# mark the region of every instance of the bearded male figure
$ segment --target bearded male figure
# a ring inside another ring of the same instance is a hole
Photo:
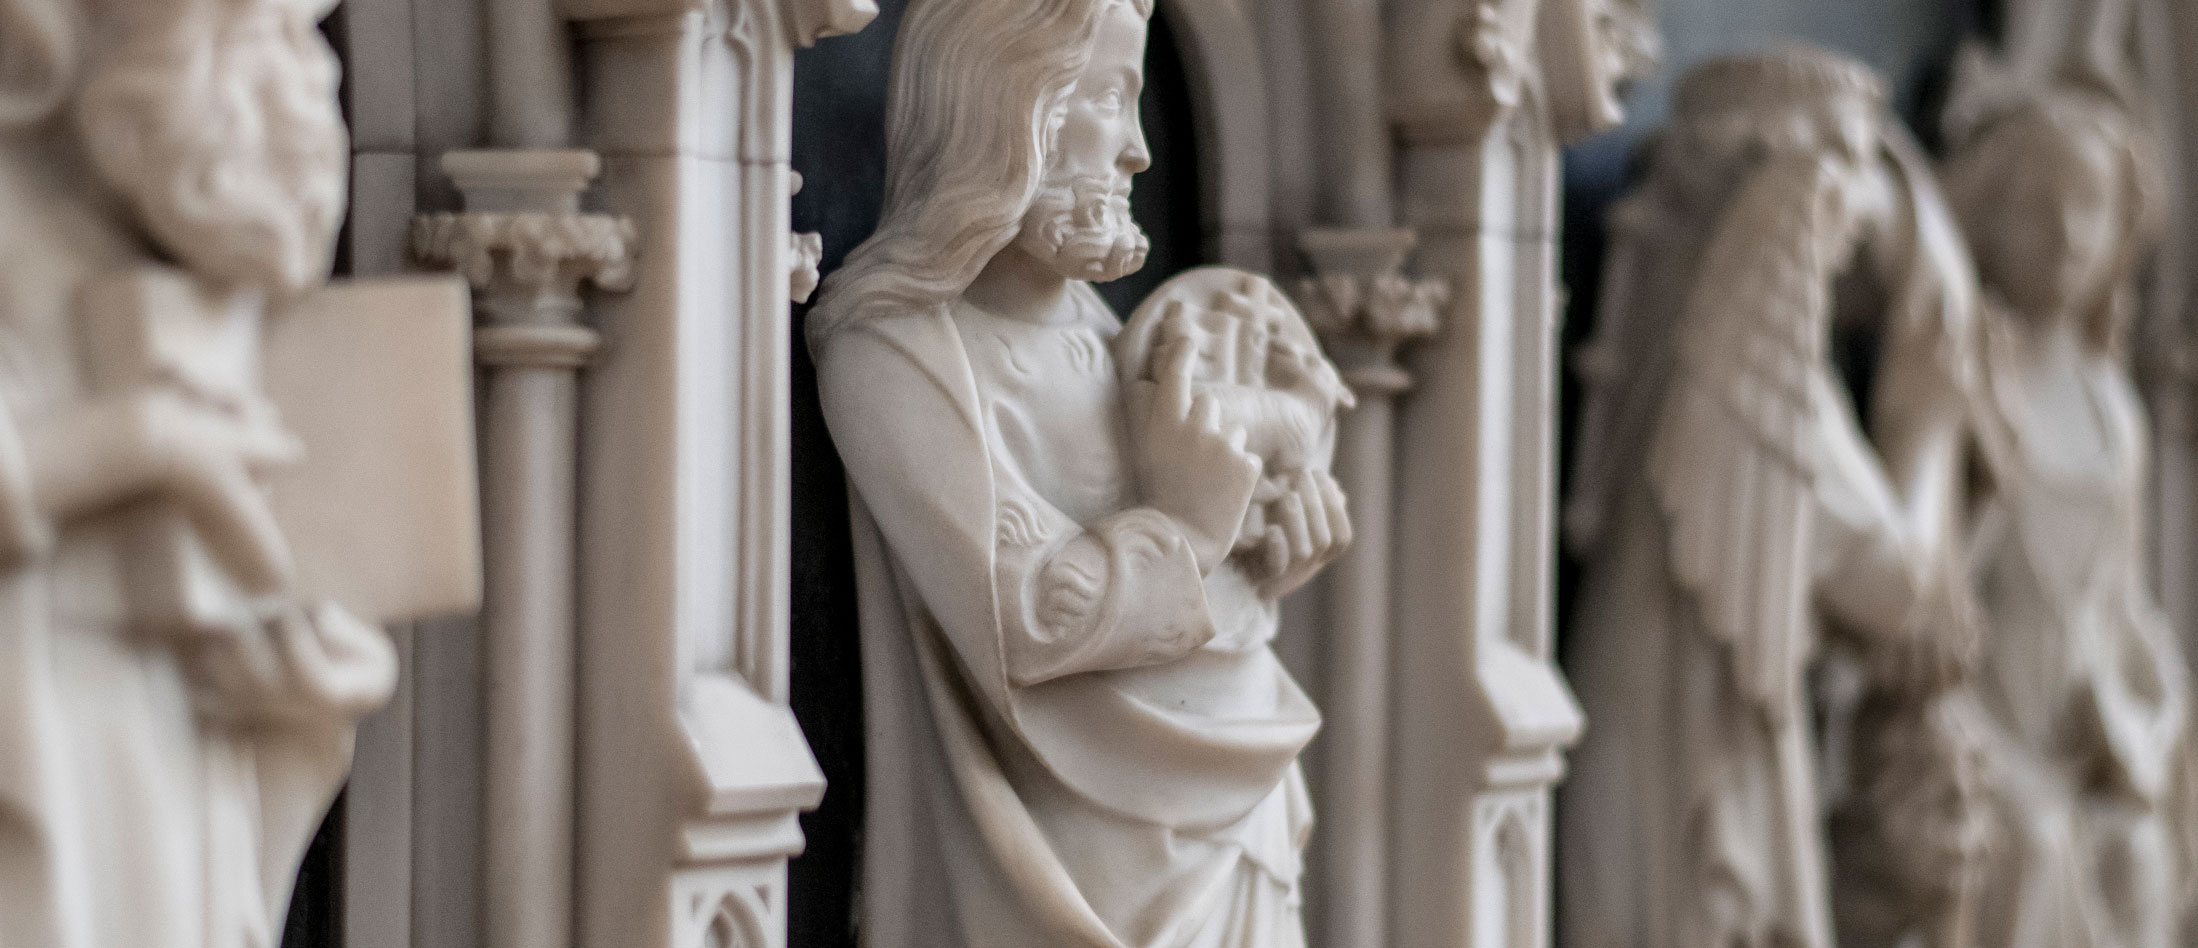
[[[854,500],[871,760],[862,935],[879,948],[1267,948],[1302,945],[1297,876],[1311,815],[1295,758],[1319,725],[1317,712],[1271,653],[1278,597],[1308,578],[1349,542],[1343,502],[1317,445],[1346,394],[1288,304],[1255,276],[1195,270],[1158,291],[1125,332],[1086,282],[1116,279],[1141,265],[1146,243],[1128,217],[1129,178],[1150,163],[1136,118],[1150,0],[915,0],[900,31],[891,93],[886,210],[878,232],[832,277],[808,327],[826,418],[848,471]]]
[[[162,364],[159,371],[130,371],[129,337],[190,349],[203,340],[177,327],[256,326],[257,314],[324,281],[343,204],[345,135],[335,104],[336,64],[315,28],[333,0],[0,0],[0,760],[0,945],[34,948],[266,948],[275,944],[298,860],[348,767],[352,724],[394,685],[395,657],[378,630],[332,606],[288,596],[291,561],[256,478],[299,452],[250,377],[258,343],[250,335],[217,364]],[[145,548],[137,517],[149,510],[174,512],[235,583],[236,595],[190,624],[149,621],[146,578],[130,565]]]

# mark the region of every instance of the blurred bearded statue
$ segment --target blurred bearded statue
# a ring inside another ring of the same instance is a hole
[[[1310,578],[1350,542],[1342,495],[1328,471],[1336,412],[1350,397],[1298,312],[1264,279],[1234,270],[1197,269],[1168,281],[1122,326],[1089,285],[1135,272],[1148,249],[1129,213],[1130,178],[1150,164],[1137,114],[1151,0],[915,0],[900,30],[890,104],[885,212],[879,229],[829,280],[807,327],[827,421],[846,466],[853,494],[870,757],[861,930],[866,944],[896,948],[1297,948],[1305,942],[1299,915],[1300,854],[1312,819],[1296,757],[1318,728],[1318,713],[1271,652],[1279,598]]]
[[[293,562],[258,479],[300,453],[256,382],[259,316],[325,281],[345,190],[345,132],[334,100],[338,67],[315,27],[331,0],[0,0],[0,319],[0,945],[36,948],[267,948],[276,944],[297,863],[348,767],[353,724],[394,686],[395,657],[378,629],[333,606],[289,595]],[[164,587],[144,556],[202,550],[223,585]]]

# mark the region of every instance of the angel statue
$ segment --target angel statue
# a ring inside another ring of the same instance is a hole
[[[1351,538],[1342,495],[1328,471],[1336,412],[1350,397],[1302,318],[1268,281],[1235,270],[1197,269],[1165,283],[1123,327],[1090,287],[1139,268],[1147,245],[1127,212],[1130,180],[1150,163],[1137,113],[1151,0],[914,0],[899,30],[888,113],[887,190],[882,224],[831,278],[806,327],[827,422],[847,469],[854,509],[870,770],[861,931],[868,944],[896,948],[1292,948],[1303,944],[1298,878],[1311,813],[1296,758],[1319,726],[1319,714],[1272,654],[1278,600],[1339,554]]]
[[[1895,162],[1881,81],[1862,65],[1826,52],[1800,48],[1704,63],[1680,81],[1672,123],[1648,145],[1645,181],[1613,210],[1615,241],[1595,342],[1586,355],[1592,377],[1566,529],[1587,568],[1570,637],[1569,670],[1592,725],[1561,798],[1559,857],[1565,887],[1563,939],[1577,948],[1828,947],[1834,939],[1807,669],[1830,632],[1856,642],[1888,679],[1926,683],[1954,677],[1963,657],[1958,590],[1936,540],[1865,434],[1826,353],[1835,312],[1847,310],[1853,273],[1882,269],[1892,305],[1917,325],[1950,331],[1962,300],[1944,269],[1949,229],[1918,229],[1916,181]],[[1945,359],[1919,361],[1944,394],[1937,402],[1958,406],[1959,378]]]
[[[1950,113],[1951,155],[1945,173],[1949,195],[1971,241],[1983,287],[1981,367],[1972,423],[1983,470],[1973,508],[1972,562],[1986,621],[1978,686],[1987,710],[1992,802],[2006,838],[1988,865],[1978,923],[1987,944],[2015,948],[2158,948],[2176,943],[2184,893],[2176,826],[2191,810],[2179,801],[2191,688],[2178,640],[2146,584],[2147,428],[2122,347],[2134,273],[2160,228],[2159,147],[2112,82],[1989,82],[1990,60],[1971,58]]]
[[[315,26],[334,0],[0,0],[0,456],[0,945],[34,948],[266,948],[276,944],[298,861],[348,769],[353,724],[395,685],[396,656],[379,629],[348,611],[292,592],[295,561],[259,477],[296,459],[300,447],[257,386],[258,314],[325,282],[344,205],[346,136],[336,101],[337,63]],[[203,550],[224,585],[168,584],[167,554]]]

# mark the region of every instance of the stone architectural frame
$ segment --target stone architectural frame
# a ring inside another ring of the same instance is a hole
[[[568,142],[602,156],[586,206],[633,220],[637,255],[631,291],[587,298],[604,347],[579,373],[575,874],[570,921],[575,945],[771,945],[784,943],[784,859],[802,847],[795,816],[822,788],[785,703],[787,603],[786,296],[808,258],[788,233],[791,50],[822,35],[860,27],[874,11],[859,0],[570,0],[562,5],[580,81]],[[1385,773],[1388,899],[1377,910],[1396,945],[1538,945],[1548,938],[1548,792],[1580,722],[1549,656],[1556,361],[1555,172],[1559,142],[1617,119],[1599,47],[1611,0],[1415,0],[1370,23],[1383,73],[1366,85],[1379,139],[1397,135],[1393,219],[1316,222],[1418,230],[1420,271],[1454,288],[1444,331],[1405,359],[1419,386],[1398,402],[1398,563],[1385,580],[1400,604],[1388,626],[1396,695],[1374,711],[1395,751]],[[358,948],[481,945],[483,888],[498,884],[469,828],[482,820],[477,627],[455,622],[407,636],[408,689],[363,738],[348,820],[346,944]],[[355,173],[349,244],[355,274],[404,269],[413,212],[460,205],[438,162],[445,151],[480,145],[496,117],[494,69],[480,52],[489,17],[514,5],[348,0],[336,21],[349,49]],[[1315,219],[1280,195],[1298,102],[1268,84],[1277,2],[1172,0],[1198,121],[1209,258],[1259,269],[1292,269],[1271,221]],[[1293,635],[1317,634],[1318,610],[1295,610]]]

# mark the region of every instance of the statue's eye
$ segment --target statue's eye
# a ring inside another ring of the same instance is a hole
[[[1109,89],[1098,99],[1098,107],[1111,111],[1118,110],[1123,106],[1123,95],[1119,89]]]

